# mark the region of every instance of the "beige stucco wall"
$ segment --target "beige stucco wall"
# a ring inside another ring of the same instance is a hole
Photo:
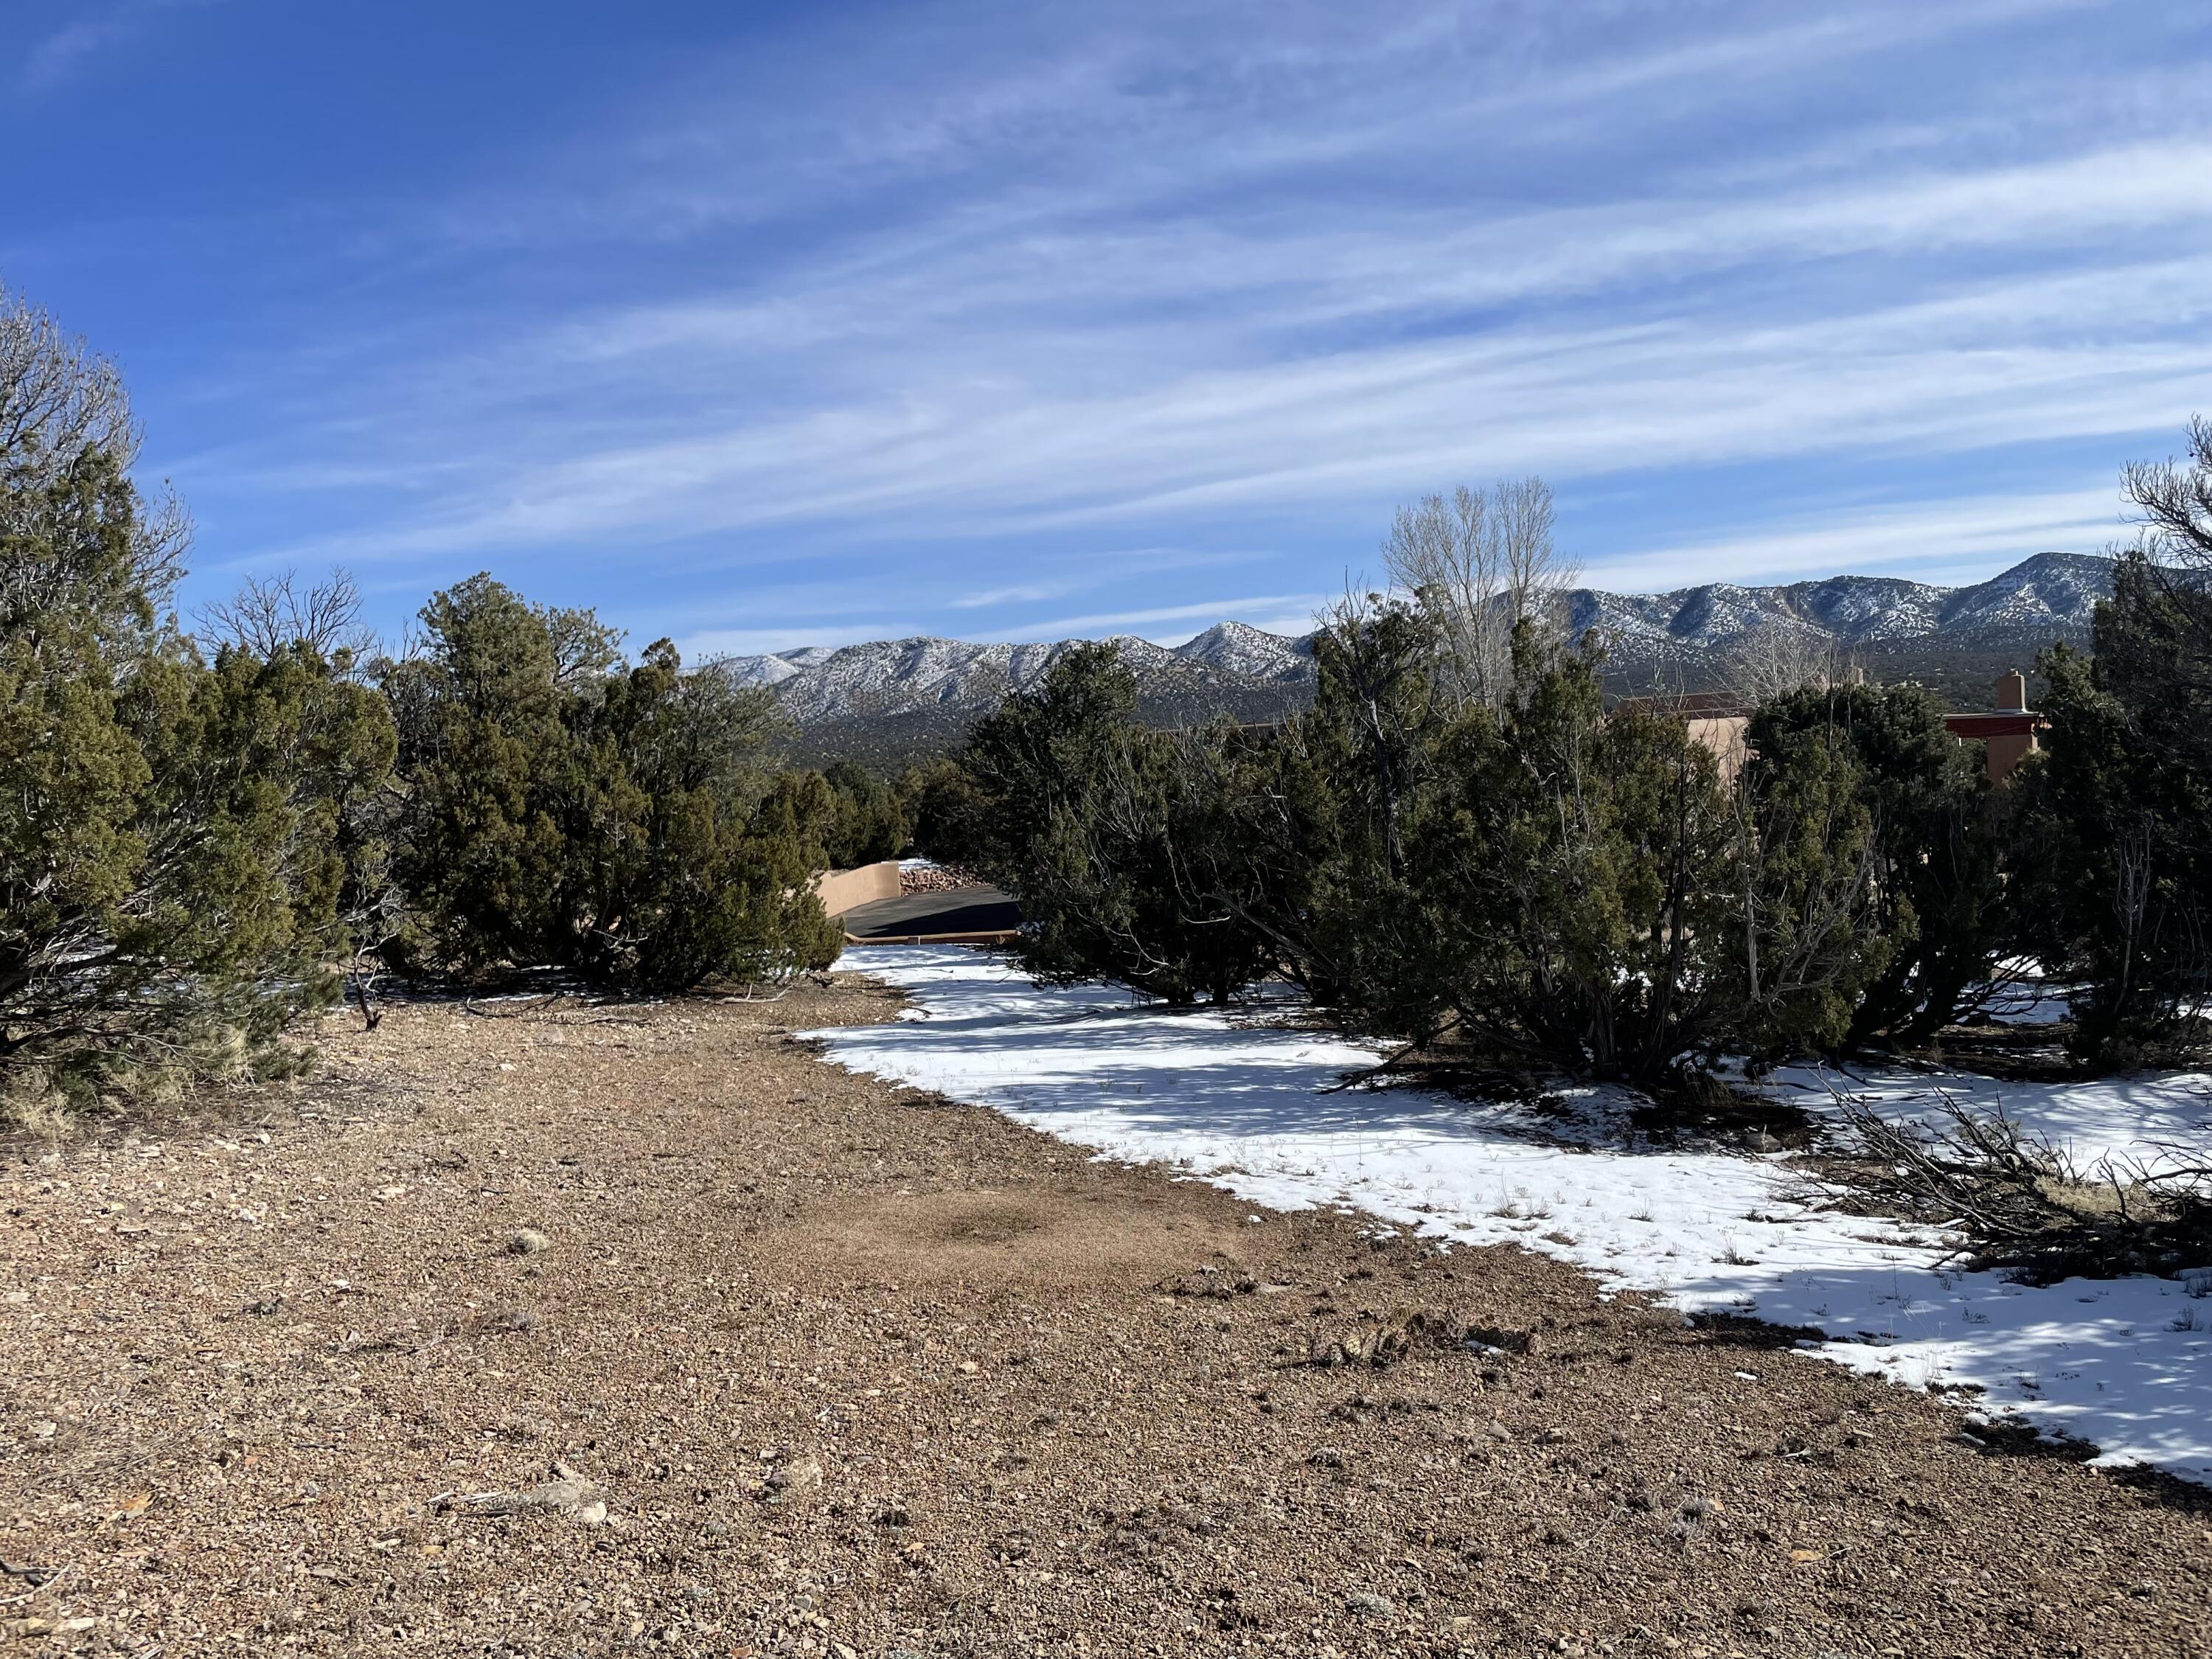
[[[837,916],[863,903],[900,896],[899,862],[885,860],[850,870],[826,872],[814,878],[813,887],[828,915]]]
[[[1690,738],[1710,750],[1715,756],[1723,781],[1733,780],[1741,769],[1747,756],[1746,734],[1747,718],[1739,715],[1690,718],[1686,723]]]
[[[1986,775],[1992,784],[2002,782],[2029,754],[2037,751],[2038,743],[2035,733],[1997,733],[1984,739]]]

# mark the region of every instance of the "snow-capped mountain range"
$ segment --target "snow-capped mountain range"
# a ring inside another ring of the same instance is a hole
[[[1982,583],[1960,587],[1935,586],[1895,578],[1842,575],[1777,586],[1749,587],[1719,582],[1653,596],[1622,596],[1583,588],[1570,596],[1574,630],[1598,628],[1615,659],[1649,655],[1668,659],[1725,651],[1757,630],[1779,626],[1850,646],[1888,645],[1948,638],[1967,643],[2020,633],[2086,638],[2097,602],[2112,592],[2110,558],[2052,552],[2039,555]]]
[[[2110,559],[2045,552],[1972,586],[1940,587],[1894,578],[1844,575],[1770,587],[1716,583],[1655,595],[1623,595],[1579,588],[1568,596],[1573,630],[1600,629],[1616,671],[1694,670],[1722,661],[1750,635],[1778,627],[1852,648],[1971,648],[2016,643],[2025,651],[2053,639],[2086,640],[2097,601],[2111,592]],[[785,714],[803,726],[837,720],[988,708],[1011,688],[1031,685],[1079,641],[978,644],[928,636],[726,659],[720,666],[741,684],[775,687]],[[1220,623],[1174,647],[1126,635],[1113,638],[1148,698],[1202,702],[1209,696],[1273,693],[1299,702],[1316,676],[1310,638],[1275,635],[1234,621]]]
[[[854,717],[994,705],[1009,688],[1032,685],[1079,641],[976,644],[931,636],[836,647],[806,647],[776,654],[728,659],[721,666],[741,684],[775,687],[784,712],[800,724]],[[1112,638],[1147,695],[1203,694],[1219,688],[1310,684],[1315,673],[1309,641],[1271,635],[1237,622],[1224,622],[1180,646],[1169,647],[1127,635]]]

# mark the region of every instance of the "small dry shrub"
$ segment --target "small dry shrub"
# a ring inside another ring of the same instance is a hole
[[[1839,1110],[1857,1140],[1857,1153],[1834,1164],[1830,1184],[1855,1201],[1871,1198],[1888,1212],[1954,1235],[1953,1258],[1977,1268],[2008,1268],[2029,1284],[2142,1272],[2170,1276],[2212,1263],[2212,1164],[2183,1148],[2153,1147],[2149,1156],[2079,1168],[2064,1153],[2005,1115],[1973,1113],[1944,1095],[1941,1126],[1930,1127],[1886,1120],[1862,1099],[1838,1097]]]

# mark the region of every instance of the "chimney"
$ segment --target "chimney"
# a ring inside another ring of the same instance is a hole
[[[2026,687],[2024,677],[2018,670],[2010,670],[1996,681],[1995,691],[1997,708],[2002,712],[2027,712]]]

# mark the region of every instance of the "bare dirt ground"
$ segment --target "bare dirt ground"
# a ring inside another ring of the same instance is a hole
[[[848,978],[769,1006],[399,1007],[370,1036],[333,1018],[317,1080],[10,1155],[0,1188],[0,1652],[950,1656],[1198,1653],[1761,1656],[2212,1654],[2212,1529],[2200,1493],[1961,1441],[1949,1408],[1796,1357],[1771,1329],[1699,1329],[1552,1262],[1504,1249],[1437,1252],[1345,1215],[1269,1215],[1157,1170],[1109,1166],[996,1117],[852,1076],[815,1060],[786,1030],[888,1018],[889,994]],[[1345,1340],[1407,1351],[1385,1367],[1342,1358]]]

